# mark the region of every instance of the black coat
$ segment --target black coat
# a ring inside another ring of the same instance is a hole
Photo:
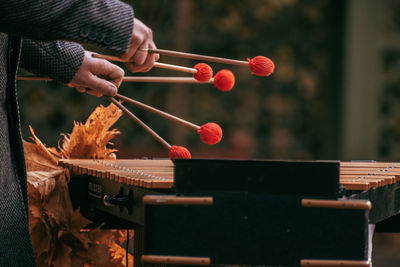
[[[126,52],[133,27],[133,11],[129,6],[117,0],[34,0],[30,1],[18,0],[0,0],[0,266],[35,266],[35,261],[29,233],[27,188],[25,164],[20,127],[16,85],[16,74],[19,66],[26,68],[34,73],[48,76],[64,83],[69,83],[82,63],[84,49],[78,44],[55,40],[65,40],[83,43],[90,43],[117,53]]]

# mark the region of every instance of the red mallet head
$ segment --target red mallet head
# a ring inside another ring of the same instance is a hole
[[[193,75],[193,76],[196,80],[201,82],[205,82],[211,79],[213,75],[213,71],[211,67],[207,64],[203,63],[199,63],[194,66],[194,67],[198,72],[194,74]]]
[[[218,124],[211,122],[210,122],[203,125],[199,128],[198,132],[200,135],[201,140],[205,143],[211,145],[217,144],[222,138],[223,133],[221,128]]]
[[[233,73],[229,70],[225,69],[218,71],[217,73],[214,77],[214,86],[219,89],[219,90],[224,92],[232,89],[235,83],[235,77]]]
[[[247,58],[249,65],[249,67],[252,73],[258,76],[269,76],[274,70],[275,65],[274,65],[273,61],[266,57],[262,56],[257,56],[252,59]]]
[[[181,146],[178,146],[172,145],[169,151],[169,156],[172,162],[176,158],[184,158],[189,159],[191,158],[191,154],[190,153],[186,148]]]

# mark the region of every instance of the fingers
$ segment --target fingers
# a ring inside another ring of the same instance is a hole
[[[145,63],[146,64],[140,65],[139,65],[135,63],[127,63],[125,64],[130,71],[133,72],[147,72],[152,68],[154,64],[154,60],[150,58],[148,58]]]
[[[100,59],[93,59],[95,63],[93,65],[91,72],[95,75],[102,78],[107,80],[112,83],[117,87],[119,87],[123,80],[123,78],[125,74],[122,68],[118,67],[117,65],[113,64],[106,60]]]
[[[70,87],[76,88],[77,91],[82,93],[87,92],[88,94],[100,97],[104,95],[109,96],[115,96],[117,93],[117,89],[123,81],[124,71],[119,67],[105,60],[101,59],[93,58],[91,52],[85,51],[85,55],[82,64],[73,78],[70,83],[66,84]]]
[[[79,86],[75,87],[75,89],[80,93],[85,93],[98,97],[102,97],[103,95],[102,93],[97,90],[89,89]]]
[[[99,97],[103,95],[111,96],[115,96],[117,94],[118,88],[122,82],[124,76],[124,72],[121,68],[116,65],[111,63],[106,60],[101,59],[91,58],[91,64],[90,70],[86,77],[86,86],[89,90],[86,93]]]
[[[151,53],[147,53],[147,57],[145,62],[143,64],[139,64],[135,62],[133,62],[125,63],[125,64],[130,71],[133,72],[148,72],[153,66],[156,60],[157,62],[159,58],[159,54]],[[153,49],[156,48],[154,42],[151,42],[148,47],[149,49]]]
[[[147,60],[149,56],[149,54],[147,51],[148,47],[148,43],[147,41],[141,45],[135,53],[131,59],[132,62],[138,64],[136,65],[141,65],[145,63]]]
[[[102,97],[103,95],[103,94],[96,90],[94,90],[90,89],[86,91],[86,93],[97,97]]]
[[[157,61],[159,60],[160,56],[158,53],[152,53],[154,57],[154,60]],[[153,49],[157,49],[157,48],[154,42],[151,42],[150,45],[150,47],[148,48]]]
[[[103,79],[94,75],[88,75],[87,83],[87,88],[90,89],[86,92],[89,94],[100,97],[100,96],[104,95],[109,96],[114,96],[117,94],[118,90],[115,84],[109,81]]]
[[[133,72],[146,72],[150,70],[153,66],[154,64],[154,60],[152,57],[148,57],[145,63],[141,65],[134,63],[127,63],[125,64],[130,71]]]
[[[75,89],[80,93],[84,93],[88,90],[86,88],[79,86],[75,87]]]
[[[134,21],[134,26],[132,34],[130,41],[129,48],[127,52],[121,56],[123,59],[132,59],[132,58],[138,50],[147,39],[148,37],[147,38],[148,33],[146,28],[147,28],[141,21],[135,18]]]
[[[125,64],[131,72],[145,72],[150,70],[154,64],[155,61],[158,60],[159,56],[158,54],[148,53],[147,49],[152,48],[156,48],[153,39],[153,34],[151,29],[144,24],[139,20],[135,18],[134,21],[134,27],[131,38],[130,46],[128,52],[121,57],[130,61],[130,62]]]

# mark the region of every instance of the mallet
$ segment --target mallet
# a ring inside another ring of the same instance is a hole
[[[168,64],[157,62],[155,62],[153,66],[154,67],[173,70],[187,73],[191,73],[196,80],[201,82],[205,82],[211,79],[213,75],[213,71],[211,67],[207,64],[203,63],[199,63],[194,66],[194,68],[190,68],[176,65]],[[110,61],[125,62],[129,62],[131,61],[114,56],[113,56],[94,53],[91,55],[96,58],[105,59]]]
[[[251,59],[248,58],[247,61],[236,60],[224,58],[203,55],[188,53],[162,49],[147,49],[145,50],[151,53],[157,53],[161,55],[171,56],[175,57],[186,58],[204,61],[221,63],[226,64],[241,66],[248,66],[252,73],[258,76],[269,76],[274,70],[275,66],[272,60],[266,57],[262,56],[257,56]]]
[[[132,113],[124,106],[114,98],[112,97],[107,97],[109,101],[110,101],[123,111],[129,117],[140,126],[154,138],[169,150],[169,156],[172,161],[176,158],[185,158],[189,159],[191,158],[191,154],[190,153],[185,147],[179,146],[174,145],[172,146],[167,142],[153,130],[136,116]]]
[[[207,123],[201,126],[199,126],[163,111],[162,111],[138,101],[122,95],[118,93],[115,97],[128,103],[150,112],[185,126],[186,127],[196,130],[200,136],[201,140],[205,143],[211,145],[217,144],[221,140],[222,136],[222,131],[221,127],[217,124],[212,122]]]
[[[233,74],[230,70],[221,70],[212,78],[205,82],[200,82],[194,78],[188,77],[165,77],[143,76],[125,76],[123,79],[124,82],[138,82],[167,83],[191,83],[208,84],[212,84],[218,89],[223,92],[228,91],[232,89],[235,83],[235,78]],[[18,76],[17,80],[43,81],[52,81],[52,79],[47,77],[31,76]]]

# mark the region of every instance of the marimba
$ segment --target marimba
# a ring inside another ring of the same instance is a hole
[[[369,266],[368,255],[369,225],[381,222],[397,214],[400,210],[399,186],[400,174],[400,163],[319,161],[230,160],[194,159],[189,160],[177,159],[174,164],[169,160],[75,160],[60,160],[60,164],[73,172],[74,177],[71,181],[71,196],[89,219],[123,222],[138,230],[137,247],[144,237],[144,250],[139,252],[142,262],[157,264],[203,265],[237,264],[244,265],[327,266]],[[144,236],[141,231],[144,225]]]

